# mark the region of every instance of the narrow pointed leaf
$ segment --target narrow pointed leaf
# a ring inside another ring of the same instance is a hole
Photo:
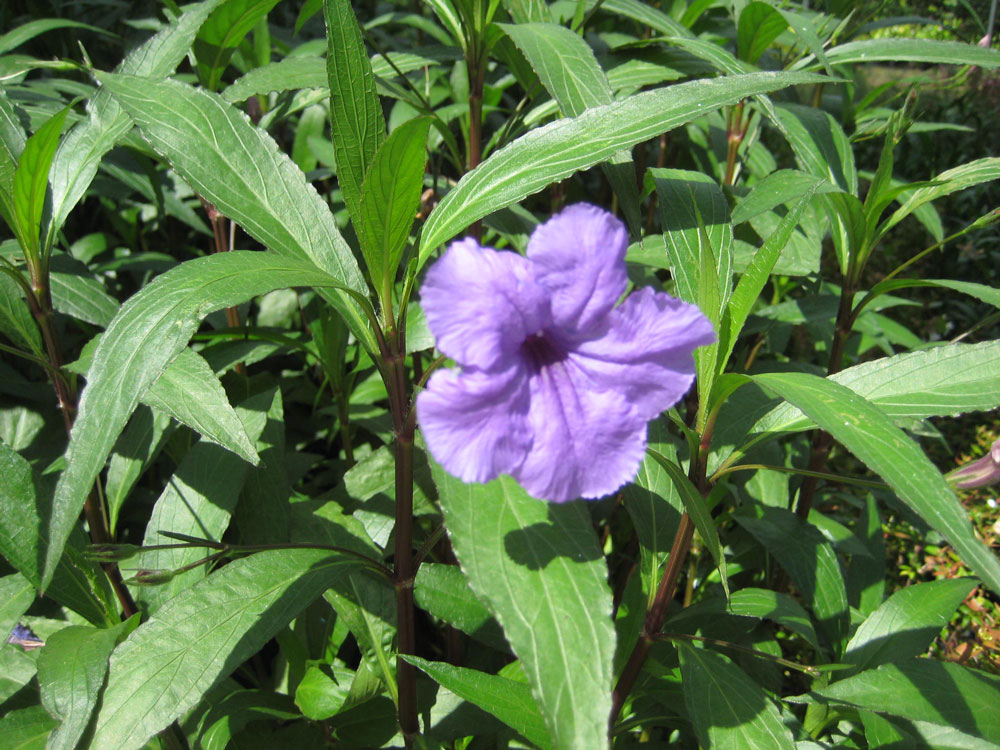
[[[933,184],[913,191],[906,200],[877,231],[876,239],[881,237],[908,215],[927,203],[949,194],[983,183],[1000,179],[1000,157],[985,157],[945,171],[933,178]],[[1000,60],[1000,51],[995,54]]]
[[[420,263],[425,262],[435,248],[451,239],[476,220],[522,199],[567,176],[606,160],[618,152],[741,99],[794,85],[829,80],[823,77],[805,77],[784,73],[755,73],[708,80],[700,80],[641,93],[611,104],[592,108],[575,118],[561,120],[531,131],[493,154],[467,175],[441,200],[424,225],[420,253]]]
[[[557,102],[563,115],[568,117],[581,115],[587,108],[613,103],[614,97],[611,86],[592,49],[581,36],[562,26],[550,23],[499,24],[527,59],[547,91]],[[609,181],[618,197],[631,232],[638,237],[641,227],[638,192],[631,155],[628,150],[623,150],[602,166]]]
[[[794,750],[795,744],[791,731],[783,722],[777,708],[761,687],[725,656],[711,650],[695,648],[685,643],[678,643],[685,703],[701,747],[721,750],[725,748],[746,748],[750,750]]]
[[[509,476],[483,485],[466,485],[434,464],[432,468],[455,553],[473,591],[498,619],[515,654],[521,658],[534,696],[551,735],[553,749],[578,750],[607,747],[607,723],[611,705],[612,664],[615,636],[611,618],[611,595],[606,582],[607,570],[586,509],[579,503],[553,504],[531,498]]]
[[[830,380],[802,373],[776,373],[753,376],[757,382],[796,406],[887,482],[901,500],[948,540],[958,554],[991,589],[1000,592],[1000,561],[974,534],[966,513],[942,475],[912,440],[875,406],[846,387]]]
[[[139,625],[139,615],[133,617],[111,628],[99,629],[82,626],[70,626],[59,631],[47,639],[38,659],[38,679],[42,702],[51,715],[60,721],[60,725],[49,736],[46,746],[47,750],[72,750],[76,748],[89,722],[92,711],[97,703],[107,670],[109,657],[117,644]]]
[[[47,120],[27,141],[19,160],[13,183],[13,201],[14,229],[21,243],[29,263],[38,263],[39,235],[49,178],[49,172],[69,107],[65,107]]]
[[[214,10],[199,30],[193,46],[199,77],[209,90],[215,91],[232,55],[249,32],[260,21],[266,18],[271,9],[277,4],[278,0],[227,0]]]
[[[406,660],[418,667],[441,685],[465,700],[478,706],[510,726],[531,742],[543,750],[552,747],[552,742],[538,707],[532,698],[529,686],[511,679],[445,663],[431,661],[414,656],[405,656]]]
[[[1000,51],[959,42],[927,39],[893,38],[849,42],[826,50],[826,57],[831,64],[889,62],[914,62],[965,65],[976,65],[983,68],[993,68],[1000,67]]]
[[[99,79],[130,114],[154,149],[202,196],[269,249],[282,256],[308,260],[338,280],[343,287],[367,295],[366,284],[351,251],[337,229],[330,209],[298,168],[265,132],[251,125],[247,117],[215,95],[172,80],[156,81],[131,76],[99,74]],[[373,340],[367,322],[355,301],[343,294],[326,289],[321,292],[342,313],[355,334],[370,346]]]
[[[323,7],[327,30],[327,80],[330,90],[330,103],[332,138],[337,166],[337,177],[351,218],[360,216],[361,193],[366,174],[386,136],[386,128],[381,106],[376,90],[371,64],[366,52],[359,25],[349,0],[324,0]]]
[[[49,543],[42,572],[42,588],[49,582],[54,566],[76,520],[86,495],[140,398],[185,346],[203,318],[214,310],[235,305],[275,289],[296,286],[338,286],[342,284],[307,261],[281,257],[270,253],[234,251],[189,261],[163,274],[124,304],[102,338],[88,373],[89,379],[80,399],[78,414],[67,451],[67,466],[57,484],[51,520],[48,526]]]
[[[160,532],[166,531],[219,541],[228,527],[250,465],[233,454],[205,440],[195,443],[186,453],[154,505],[142,542],[144,546],[170,543]],[[185,548],[146,551],[130,562],[130,566],[151,570],[177,570],[210,554],[210,549],[189,547]],[[174,596],[193,585],[205,575],[205,569],[196,569],[173,576],[170,580],[160,585],[136,589],[135,598],[145,604],[145,610],[154,613]],[[237,411],[250,439],[256,441],[264,427],[273,392],[264,392],[244,401]]]
[[[364,256],[374,283],[381,289],[393,284],[420,203],[426,160],[427,136],[430,124],[430,118],[416,118],[398,126],[379,148],[368,170],[361,192],[359,212],[354,218]]]
[[[275,550],[234,561],[170,601],[117,648],[111,658],[108,680],[90,747],[114,746],[120,750],[139,750],[151,737],[196,705],[206,691],[255,653],[298,613],[356,565],[341,556],[318,550]]]
[[[102,89],[97,91],[88,104],[88,118],[74,127],[62,141],[53,161],[50,178],[52,190],[52,217],[46,230],[45,247],[51,246],[56,235],[93,180],[103,157],[132,127],[132,121],[108,91]],[[177,20],[128,54],[115,70],[120,73],[163,79],[172,72],[188,52],[201,25],[221,0],[204,0],[188,7]]]
[[[1000,677],[952,663],[923,658],[916,658],[896,664],[887,664],[834,683],[795,700],[832,702],[861,707],[874,711],[917,721],[926,721],[952,728],[1000,744],[1000,714],[994,709],[1000,702]]]
[[[856,665],[859,670],[872,668],[888,662],[898,662],[923,654],[955,613],[956,609],[977,584],[972,578],[934,581],[909,586],[896,592],[862,622],[848,644],[843,660]]]

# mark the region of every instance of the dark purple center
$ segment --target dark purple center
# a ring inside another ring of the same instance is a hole
[[[521,347],[521,353],[529,367],[536,372],[565,359],[567,352],[551,337],[544,331],[526,338]]]

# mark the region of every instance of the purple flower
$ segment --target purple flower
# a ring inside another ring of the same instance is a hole
[[[530,239],[526,256],[479,246],[473,239],[457,240],[429,270],[421,291],[423,309],[440,351],[461,365],[461,369],[436,372],[417,400],[418,418],[431,454],[449,472],[467,482],[486,482],[503,473],[513,476],[531,495],[556,502],[605,496],[633,479],[644,456],[647,423],[682,398],[694,381],[693,349],[716,340],[710,323],[696,307],[647,288],[635,292],[615,307],[628,286],[624,258],[628,241],[624,226],[613,215],[592,205],[576,203],[538,227]]]

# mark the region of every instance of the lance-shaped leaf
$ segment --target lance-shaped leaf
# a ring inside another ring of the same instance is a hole
[[[552,744],[544,722],[526,684],[501,676],[406,655],[405,659],[425,672],[441,685],[462,698],[480,707],[513,728],[527,739],[543,750],[550,748]]]
[[[38,679],[42,702],[51,715],[61,721],[60,726],[51,733],[46,744],[47,750],[72,750],[77,747],[99,697],[107,670],[109,657],[118,643],[139,625],[139,615],[133,617],[111,628],[103,629],[81,626],[66,627],[49,637],[38,658]]]
[[[817,700],[860,707],[894,716],[951,727],[995,743],[1000,743],[1000,716],[995,708],[1000,702],[1000,677],[952,663],[923,658],[915,658],[896,664],[886,664],[834,683],[792,700],[810,702]]]
[[[202,696],[220,678],[232,672],[327,588],[357,566],[347,558],[319,550],[277,550],[264,552],[231,563],[172,600],[135,631],[112,655],[108,678],[91,747],[113,746],[122,750],[138,750],[153,736],[198,703]]]
[[[521,24],[500,24],[529,62],[545,88],[557,102],[564,116],[578,116],[588,108],[613,103],[614,97],[611,86],[593,51],[583,38],[569,29],[552,23],[525,23]],[[635,176],[635,170],[629,150],[622,150],[601,166],[617,196],[633,236],[638,236],[641,229],[638,192]]]
[[[337,176],[350,216],[354,218],[360,216],[361,193],[366,174],[386,136],[386,128],[381,106],[376,91],[372,67],[366,52],[359,25],[349,0],[324,0],[324,13],[327,29],[327,79],[330,90],[330,104],[332,139],[337,167]]]
[[[846,387],[828,379],[802,373],[772,373],[753,376],[759,384],[776,393],[797,407],[885,480],[901,499],[933,528],[943,535],[978,576],[995,591],[1000,591],[1000,561],[974,534],[966,513],[942,475],[915,443],[878,408]]]
[[[188,450],[154,505],[143,539],[143,546],[160,545],[170,541],[160,533],[166,531],[220,541],[229,524],[250,465],[233,454],[205,440],[200,440]],[[152,550],[141,553],[130,565],[141,569],[173,571],[193,563],[211,553],[207,548],[183,547],[174,549]],[[202,567],[175,575],[163,584],[136,590],[135,598],[143,603],[145,611],[154,613],[171,598],[192,585],[206,574]],[[274,396],[274,391],[265,391],[246,400],[237,411],[250,439],[256,441],[265,426],[267,410]]]
[[[0,440],[0,555],[32,584],[32,588],[40,588],[42,583],[41,566],[49,551],[47,524],[49,520],[49,497],[38,495],[31,465],[24,458]],[[48,593],[52,598],[98,625],[107,624],[112,618],[101,605],[83,569],[89,567],[91,576],[102,575],[82,561],[79,567],[74,564],[69,554],[60,554],[56,559],[55,570]]]
[[[886,62],[914,62],[965,65],[975,65],[985,68],[993,68],[1000,67],[1000,51],[959,42],[924,39],[887,38],[874,40],[855,41],[834,47],[826,51],[826,58],[830,64]],[[795,67],[810,63],[811,59],[806,59]]]
[[[88,104],[88,119],[75,126],[62,141],[52,164],[50,179],[52,191],[52,214],[46,230],[44,247],[51,246],[55,236],[94,179],[103,156],[132,128],[132,121],[108,91],[102,89],[97,92]],[[115,70],[120,73],[161,79],[170,74],[188,52],[201,25],[221,0],[205,0],[190,6],[175,22],[129,53]]]
[[[941,197],[982,183],[1000,179],[1000,157],[985,157],[945,171],[933,178],[931,185],[914,190],[905,201],[876,232],[876,241],[904,218],[922,206]],[[1000,59],[1000,52],[996,55]]]
[[[9,226],[14,225],[13,200],[13,191],[14,177],[19,159],[27,140],[18,111],[10,100],[0,90],[0,215]]]
[[[260,21],[266,18],[271,9],[277,4],[278,0],[227,0],[214,10],[199,30],[193,46],[199,77],[208,89],[213,91],[217,89],[222,75],[235,51],[250,30]]]
[[[69,111],[67,106],[47,120],[27,141],[18,163],[13,182],[13,215],[14,223],[11,228],[17,235],[29,264],[38,264],[39,234],[49,179],[49,172],[64,122]]]
[[[141,396],[182,350],[202,320],[209,312],[238,304],[275,289],[298,286],[342,286],[342,282],[325,273],[307,261],[281,257],[271,253],[235,251],[192,260],[165,273],[125,303],[102,337],[88,373],[89,381],[82,394],[67,453],[67,465],[57,485],[48,531],[49,541],[42,570],[42,588],[47,585],[86,496],[132,411],[137,407]]]
[[[581,503],[553,504],[531,498],[510,477],[504,476],[485,485],[466,485],[436,465],[432,467],[454,551],[473,591],[498,619],[513,650],[521,659],[534,695],[552,738],[552,748],[570,750],[607,747],[607,723],[611,705],[611,686],[615,636],[611,618],[611,595],[606,583],[607,569],[587,511]]]
[[[391,288],[419,206],[426,161],[427,136],[430,123],[430,118],[416,118],[398,126],[380,147],[368,170],[361,192],[359,212],[355,217],[355,224],[363,253],[373,282],[380,291]]]
[[[475,221],[499,209],[510,205],[556,181],[608,159],[621,150],[670,130],[728,104],[734,104],[744,98],[794,85],[827,81],[826,77],[783,73],[753,73],[708,80],[700,80],[641,93],[611,104],[589,109],[578,117],[561,120],[531,131],[493,154],[475,169],[465,175],[437,206],[424,225],[419,260],[422,265],[436,247],[449,240]]]
[[[154,149],[201,195],[260,242],[281,256],[306,259],[339,281],[340,286],[367,295],[364,279],[351,251],[337,229],[332,213],[301,171],[265,132],[253,126],[246,116],[215,95],[175,81],[154,81],[132,76],[101,74],[97,76],[133,118]],[[369,348],[374,345],[368,322],[355,301],[343,293],[327,289],[319,292],[337,307],[354,332]]]
[[[679,646],[683,691],[686,705],[700,743],[704,748],[750,748],[762,750],[794,750],[796,745],[790,729],[783,722],[777,708],[759,685],[751,679],[727,657],[712,650],[696,648],[681,642]]]

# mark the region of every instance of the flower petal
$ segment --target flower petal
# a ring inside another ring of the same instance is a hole
[[[416,403],[419,422],[429,450],[435,459],[450,473],[467,482],[486,482],[503,473],[510,473],[522,463],[533,441],[528,423],[529,393],[526,373],[519,365],[498,373],[449,370],[439,371],[432,376],[426,389],[418,395]]]
[[[535,277],[550,293],[553,319],[557,325],[571,331],[586,331],[611,310],[626,288],[627,280],[624,259],[628,243],[627,231],[621,221],[608,212],[589,204],[581,203],[569,206],[536,229],[530,238],[527,250],[528,258],[535,263]]]
[[[586,340],[580,340],[571,345],[571,359],[596,382],[619,391],[643,419],[649,420],[678,402],[690,388],[695,375],[693,349],[716,341],[712,325],[696,306],[677,300],[669,295],[644,288],[633,293],[618,307],[608,313],[604,335]]]
[[[532,262],[517,254],[480,247],[474,239],[465,239],[452,244],[446,253],[429,268],[421,290],[421,302],[430,329],[435,336],[439,350],[461,364],[482,369],[504,368],[527,336],[536,332],[547,320],[546,291],[534,282]]]
[[[529,453],[522,464],[509,473],[531,494],[541,499],[559,502],[581,498],[597,498],[609,494],[634,478],[645,453],[646,422],[637,416],[622,394],[612,389],[600,389],[568,359],[545,367],[530,377],[531,405],[529,421],[534,440]]]

